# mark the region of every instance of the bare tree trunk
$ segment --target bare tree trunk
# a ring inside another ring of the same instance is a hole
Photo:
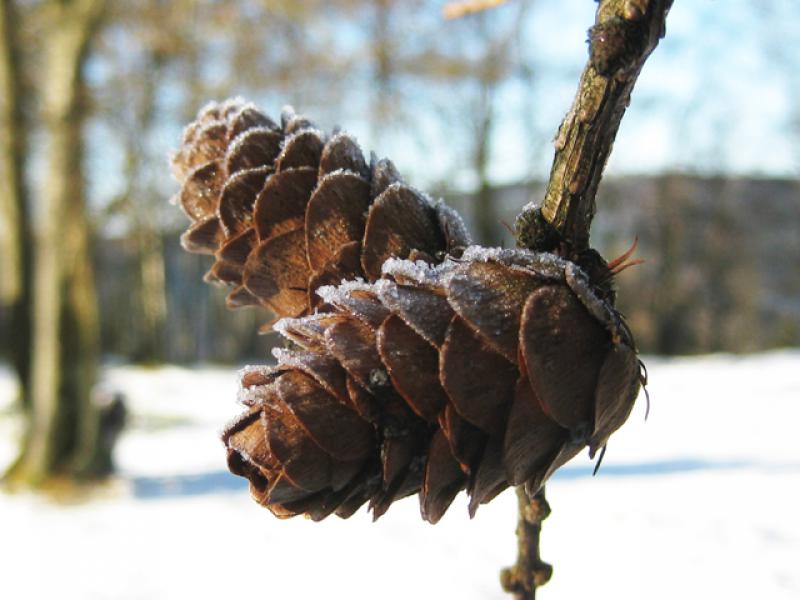
[[[24,174],[27,152],[26,122],[22,108],[23,88],[21,63],[20,19],[15,2],[3,0],[0,4],[0,212],[6,225],[3,238],[7,243],[0,250],[0,259],[4,281],[0,284],[1,302],[10,307],[10,353],[20,386],[22,407],[29,408],[29,400],[31,328],[30,308],[32,280],[32,235]]]
[[[160,235],[157,215],[160,207],[153,204],[158,195],[149,190],[144,173],[146,151],[142,142],[142,133],[152,129],[156,110],[156,87],[165,57],[156,49],[151,52],[142,79],[137,83],[140,88],[139,100],[134,111],[131,130],[126,133],[126,177],[128,184],[125,194],[127,208],[131,218],[136,245],[139,275],[138,288],[138,309],[141,325],[135,339],[135,358],[149,361],[163,359],[163,338],[167,307],[163,243]]]
[[[682,279],[680,269],[682,258],[682,250],[689,241],[683,216],[689,208],[687,199],[689,192],[685,179],[679,176],[668,175],[660,179],[658,184],[656,209],[658,214],[655,220],[655,236],[658,252],[657,288],[652,292],[651,311],[655,320],[655,350],[658,355],[677,355],[681,350],[694,345],[693,337],[695,333],[690,322],[691,314],[686,305],[686,295],[682,289]]]
[[[372,26],[372,50],[374,93],[372,100],[370,125],[373,144],[377,144],[383,130],[393,111],[392,100],[392,90],[395,67],[393,60],[393,48],[392,15],[394,2],[390,0],[378,0],[374,5],[374,22]]]
[[[80,78],[77,83],[77,98],[76,115],[69,127],[69,144],[73,151],[69,176],[71,180],[65,236],[66,246],[64,272],[67,287],[63,311],[61,368],[65,375],[62,389],[66,397],[73,396],[77,412],[77,421],[72,434],[76,439],[68,445],[74,449],[69,470],[78,476],[106,473],[110,468],[110,457],[98,455],[101,450],[99,442],[99,415],[92,401],[92,392],[97,376],[97,364],[99,360],[99,316],[92,258],[91,242],[92,238],[90,222],[86,213],[82,159],[83,154],[82,133],[83,118],[86,113],[84,81]]]
[[[48,140],[42,197],[42,224],[35,255],[33,314],[34,319],[31,393],[32,411],[22,455],[15,477],[39,485],[53,475],[88,476],[96,473],[98,464],[107,462],[96,454],[98,435],[98,413],[91,400],[91,390],[94,383],[98,348],[98,319],[90,251],[90,234],[84,206],[81,131],[85,111],[81,101],[82,71],[91,36],[99,23],[104,0],[75,0],[71,2],[51,2],[46,7],[49,20],[42,38],[44,45],[44,64],[41,90],[45,128]]]
[[[478,242],[488,246],[497,246],[502,242],[499,217],[489,176],[489,165],[491,157],[493,136],[496,123],[495,113],[498,90],[512,73],[522,69],[518,66],[513,66],[514,45],[516,44],[528,10],[531,4],[530,0],[519,0],[513,28],[503,35],[498,35],[485,15],[477,15],[476,20],[476,37],[487,41],[488,45],[484,55],[476,66],[476,77],[479,89],[472,115],[474,138],[472,155],[473,161],[473,168],[478,180],[478,187],[473,211]],[[474,5],[473,7],[482,9],[487,7]]]
[[[474,215],[477,236],[477,240],[482,244],[488,246],[496,246],[500,242],[496,227],[497,213],[493,201],[493,191],[490,184],[488,172],[493,124],[494,103],[493,98],[494,92],[493,88],[494,82],[484,81],[481,84],[481,95],[477,123],[475,129],[475,144],[473,164],[474,170],[478,180],[478,190],[475,198]]]
[[[156,224],[150,222],[143,225],[138,236],[139,242],[139,266],[141,285],[140,295],[144,336],[144,343],[141,349],[141,354],[149,360],[164,360],[163,337],[167,309],[163,243]]]

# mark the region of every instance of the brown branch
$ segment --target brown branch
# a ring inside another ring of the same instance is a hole
[[[517,490],[519,513],[518,523],[516,531],[518,540],[518,557],[515,565],[501,571],[501,584],[504,590],[514,595],[515,600],[534,600],[536,589],[545,584],[550,578],[552,574],[552,567],[548,564],[541,561],[539,549],[539,540],[541,528],[541,522],[550,514],[550,508],[545,498],[544,487],[530,500],[523,486],[518,486]]]
[[[518,245],[539,251],[552,250],[560,246],[568,257],[575,257],[589,247],[589,231],[594,214],[596,192],[622,118],[629,103],[634,85],[644,63],[665,32],[665,20],[673,0],[604,0],[599,3],[595,24],[589,31],[589,60],[582,74],[575,100],[560,127],[555,142],[556,151],[544,200],[540,207],[528,206],[520,214],[516,223]]]
[[[490,9],[505,4],[508,0],[467,0],[469,1],[453,2],[449,3],[443,7],[442,13],[445,19],[456,19],[474,13]]]
[[[555,142],[555,155],[543,205],[525,207],[516,220],[517,245],[539,251],[556,250],[574,260],[588,248],[591,222],[596,210],[595,198],[605,165],[640,71],[665,31],[665,20],[673,0],[601,0],[597,9],[595,25],[589,30],[589,59],[583,71],[573,104],[560,126]],[[501,573],[502,586],[518,600],[535,599],[535,589],[548,581],[553,568],[540,560],[539,551],[540,523],[550,512],[542,490],[531,500],[520,486],[516,491],[519,499],[518,554],[517,564]]]

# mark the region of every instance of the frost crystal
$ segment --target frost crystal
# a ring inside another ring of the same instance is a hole
[[[353,144],[345,144],[346,151],[346,157],[351,163],[363,162],[363,157],[360,151],[360,146],[356,138],[348,133],[343,131],[337,131],[329,138],[329,143],[336,144],[341,140],[349,140]]]
[[[329,285],[319,287],[315,292],[325,303],[332,304],[336,304],[346,299],[353,291],[370,292],[373,290],[373,286],[360,278],[351,281],[343,280],[339,286]]]
[[[464,251],[463,260],[485,262],[492,261],[501,263],[507,266],[524,268],[533,271],[542,276],[553,279],[563,281],[565,268],[572,263],[553,254],[533,251],[525,249],[486,248],[479,246],[471,246]]]
[[[299,128],[289,135],[284,138],[281,143],[281,149],[283,150],[292,143],[293,140],[301,135],[309,133],[315,134],[318,138],[324,142],[326,139],[326,133],[312,125],[308,125]],[[303,118],[295,116],[294,118],[301,119]]]
[[[232,141],[228,147],[227,152],[227,156],[235,156],[240,150],[245,140],[254,134],[273,132],[274,130],[268,127],[253,127],[238,134]]]
[[[265,388],[262,382],[267,381],[271,378],[274,368],[264,365],[248,365],[240,369],[238,377],[240,384],[237,396],[237,401],[242,404],[248,406],[252,406],[260,403],[263,399],[265,395]]]
[[[444,283],[449,273],[456,263],[448,258],[443,263],[433,266],[421,260],[413,261],[406,259],[389,258],[384,263],[382,267],[382,273],[393,277],[398,280],[403,280],[411,282],[427,287],[441,287]]]

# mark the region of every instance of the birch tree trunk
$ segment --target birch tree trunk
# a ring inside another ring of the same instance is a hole
[[[0,289],[2,303],[10,307],[10,354],[18,378],[22,407],[29,408],[30,357],[31,337],[30,307],[32,279],[32,237],[24,174],[27,146],[26,123],[22,108],[23,88],[21,62],[20,19],[16,4],[10,0],[1,0],[0,5],[0,213],[5,226],[0,238],[6,242],[0,250],[0,270],[4,277]]]
[[[41,81],[41,97],[44,127],[47,138],[46,161],[41,192],[42,216],[34,259],[33,339],[31,394],[32,407],[27,434],[14,477],[38,485],[55,475],[86,477],[102,473],[110,465],[109,457],[102,455],[98,432],[99,415],[91,400],[98,352],[98,320],[90,248],[90,231],[85,212],[82,163],[83,69],[90,40],[100,21],[105,0],[75,0],[47,3],[47,24],[41,39],[43,46],[43,69]]]

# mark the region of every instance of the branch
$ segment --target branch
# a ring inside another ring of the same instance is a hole
[[[646,60],[665,33],[665,20],[673,0],[601,0],[597,9],[595,24],[589,31],[589,59],[583,71],[573,104],[560,126],[555,142],[556,151],[544,200],[540,207],[530,205],[524,208],[516,220],[517,245],[537,251],[555,250],[573,260],[589,248],[590,225],[596,210],[595,198],[601,177],[637,78]],[[518,557],[516,565],[501,572],[502,587],[517,600],[534,600],[536,588],[547,582],[552,574],[552,567],[541,561],[539,553],[541,522],[551,511],[542,490],[530,499],[520,486],[517,490],[519,502]]]
[[[468,0],[457,2],[451,2],[444,6],[442,12],[445,19],[457,19],[473,13],[481,12],[505,4],[508,0]]]
[[[565,243],[566,247],[562,252],[572,258],[589,248],[589,231],[595,211],[596,192],[622,118],[629,103],[632,90],[643,65],[665,32],[665,19],[673,0],[602,0],[598,6],[595,24],[589,31],[589,60],[582,74],[574,102],[562,123],[555,141],[556,150],[545,198],[541,207],[527,206],[516,220],[517,245],[539,251],[553,250]]]
[[[545,584],[550,578],[552,574],[552,567],[540,560],[539,543],[541,523],[550,513],[550,508],[545,498],[545,492],[543,487],[531,500],[522,486],[517,487],[519,516],[516,533],[518,538],[518,554],[517,563],[512,567],[505,569],[501,572],[501,584],[504,590],[514,595],[514,600],[534,600],[536,588]]]

